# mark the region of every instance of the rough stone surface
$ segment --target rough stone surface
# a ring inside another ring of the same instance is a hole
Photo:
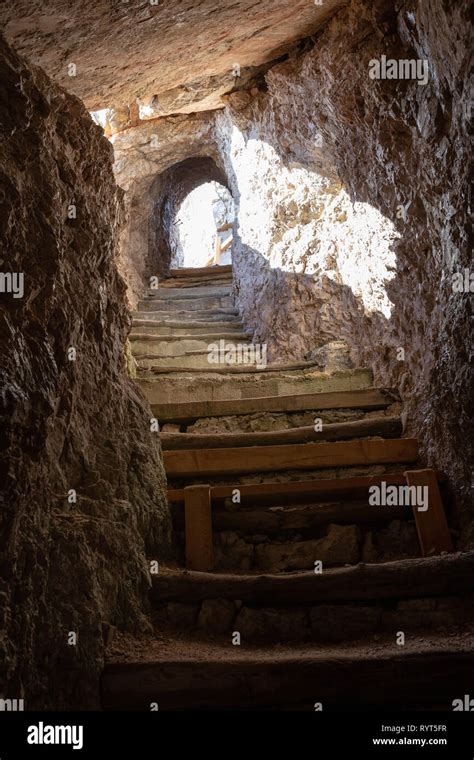
[[[307,635],[308,625],[308,616],[306,610],[288,609],[283,610],[267,608],[263,609],[254,609],[243,606],[236,619],[234,627],[241,635],[243,643],[250,644],[261,641],[270,641],[277,642],[305,640]]]
[[[166,605],[158,611],[154,617],[154,621],[159,631],[162,623],[164,623],[184,631],[191,631],[196,628],[199,606],[185,603],[173,602]]]
[[[112,150],[79,101],[52,84],[41,71],[28,68],[0,39],[0,134],[0,223],[1,247],[0,270],[24,274],[24,297],[15,299],[11,293],[3,293],[0,300],[1,402],[0,502],[1,572],[0,694],[25,700],[27,709],[98,706],[98,678],[103,662],[102,623],[142,631],[148,624],[142,610],[150,582],[144,549],[160,558],[167,549],[170,530],[159,444],[149,431],[150,408],[125,371],[124,344],[131,321],[125,307],[125,286],[117,271],[114,255],[121,200],[112,174]],[[70,631],[78,633],[78,646],[67,645]],[[75,203],[77,218],[67,217],[70,203]],[[76,348],[76,360],[69,360],[68,349]],[[71,488],[77,493],[77,503],[71,501]]]
[[[367,563],[420,556],[420,547],[415,525],[401,520],[394,520],[385,528],[378,528],[378,530],[370,532],[366,534],[362,550],[362,560]]]
[[[236,610],[233,602],[225,599],[209,599],[202,602],[198,618],[198,624],[199,628],[209,633],[217,634],[221,634],[227,631],[230,627],[234,619]]]
[[[328,642],[336,642],[359,638],[375,633],[379,626],[382,615],[381,608],[371,607],[335,605],[319,605],[310,610],[310,624],[311,636],[314,640]]]
[[[240,78],[231,75],[236,63],[240,66],[242,78],[247,79],[246,69],[275,59],[284,53],[298,40],[315,32],[346,0],[327,0],[322,4],[298,0],[290,5],[284,0],[268,0],[264,3],[256,3],[252,0],[207,0],[197,3],[190,0],[176,0],[172,3],[138,0],[83,0],[79,3],[71,3],[67,0],[17,0],[0,8],[0,19],[8,39],[33,62],[42,66],[49,75],[83,99],[90,110],[134,104],[137,97],[146,111],[150,104],[160,113],[185,109],[213,106],[205,100],[233,88]],[[68,67],[71,62],[77,66],[76,76],[70,76]]]
[[[310,51],[272,68],[266,77],[267,90],[254,97],[238,93],[229,97],[229,108],[218,114],[216,131],[237,209],[237,233],[233,256],[238,303],[246,323],[255,331],[255,339],[268,342],[270,358],[301,356],[329,340],[342,338],[349,344],[355,365],[374,367],[376,383],[398,386],[406,403],[407,433],[419,436],[425,463],[447,471],[456,492],[463,545],[472,545],[473,506],[469,451],[472,371],[469,292],[453,292],[452,275],[470,268],[466,210],[467,170],[469,163],[468,1],[452,4],[439,0],[406,2],[397,13],[393,3],[382,0],[369,4],[355,0],[330,21]],[[372,80],[368,74],[370,61],[384,54],[394,58],[427,60],[429,79],[425,87],[412,80]]]
[[[280,571],[304,569],[311,569],[316,561],[321,561],[323,566],[330,566],[356,563],[359,559],[359,541],[358,530],[356,526],[329,525],[327,536],[321,539],[305,541],[297,541],[278,544],[271,543],[258,545],[255,550],[256,565],[260,570],[271,571]]]

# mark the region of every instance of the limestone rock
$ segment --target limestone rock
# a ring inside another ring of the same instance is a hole
[[[217,634],[222,634],[229,630],[233,622],[236,611],[235,605],[232,601],[224,599],[209,599],[203,601],[201,607],[198,617],[198,627],[208,633]]]
[[[264,4],[255,5],[241,0],[226,0],[191,3],[180,0],[172,3],[132,1],[112,3],[108,0],[84,0],[76,4],[63,0],[16,0],[15,4],[0,6],[0,21],[8,39],[35,63],[41,65],[51,77],[83,99],[90,110],[134,103],[138,97],[146,107],[155,95],[161,113],[186,109],[198,110],[197,103],[212,107],[206,100],[232,88],[246,69],[276,58],[288,50],[296,40],[314,33],[346,0],[327,0],[321,5],[305,0],[295,0],[290,15],[286,0],[269,0]],[[68,63],[75,63],[77,70],[75,77],[69,74]],[[234,77],[235,63],[240,68]]]
[[[277,544],[262,544],[256,547],[255,552],[256,563],[259,569],[269,571],[281,571],[313,568],[316,561],[321,561],[323,566],[330,566],[356,563],[359,559],[359,543],[358,530],[356,526],[329,525],[327,536],[321,539]]]
[[[375,531],[369,532],[365,537],[362,553],[362,560],[366,563],[420,556],[420,549],[416,529],[414,523],[398,520],[394,520],[386,527],[382,527]]]
[[[310,610],[310,619],[311,635],[314,640],[328,642],[339,642],[370,635],[376,632],[380,624],[381,618],[381,608],[337,605],[319,605]]]
[[[79,100],[52,84],[43,72],[29,67],[0,39],[0,118],[2,130],[0,153],[2,210],[0,270],[24,274],[24,296],[2,295],[0,305],[0,367],[2,449],[0,461],[2,476],[0,539],[3,557],[2,576],[9,583],[8,596],[3,599],[5,630],[0,633],[0,692],[8,697],[4,677],[15,691],[11,696],[26,695],[28,709],[94,708],[99,705],[99,679],[104,657],[103,624],[129,630],[151,630],[143,610],[150,585],[145,551],[160,558],[169,550],[170,520],[165,497],[166,487],[158,439],[149,432],[150,407],[125,370],[124,348],[131,321],[125,305],[125,286],[116,268],[115,249],[121,217],[121,196],[112,173],[112,149]],[[79,630],[80,647],[67,646],[67,631]],[[76,217],[67,214],[73,203]]]
[[[260,641],[282,642],[287,641],[303,641],[307,638],[308,627],[307,612],[303,610],[287,609],[273,609],[269,608],[257,609],[242,607],[235,622],[235,630],[240,632],[244,642],[249,644]]]

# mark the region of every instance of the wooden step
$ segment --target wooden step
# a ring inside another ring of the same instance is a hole
[[[214,343],[218,340],[224,340],[244,342],[250,341],[251,337],[248,333],[235,331],[225,332],[219,331],[213,332],[199,332],[178,334],[174,333],[167,335],[157,335],[152,333],[138,332],[138,326],[136,331],[132,331],[129,336],[131,342],[152,342],[157,343],[170,342],[174,342],[178,343],[188,341],[195,341],[209,343]]]
[[[233,283],[232,277],[227,274],[221,275],[213,275],[210,279],[204,275],[200,277],[171,278],[159,281],[159,288],[187,288],[212,286],[218,284],[232,287]]]
[[[348,502],[293,506],[286,508],[281,506],[262,509],[240,509],[236,511],[230,511],[214,508],[212,514],[212,526],[215,531],[230,531],[248,534],[258,534],[269,535],[286,531],[314,531],[332,524],[345,525],[357,525],[385,523],[395,520],[408,520],[412,518],[412,511],[410,507],[387,507],[383,508],[371,506],[364,502]],[[180,527],[184,524],[184,513],[174,509],[173,516]]]
[[[175,310],[167,311],[163,309],[147,309],[134,312],[133,316],[137,316],[149,320],[155,319],[161,322],[199,322],[204,321],[208,322],[211,321],[215,322],[226,321],[235,316],[240,319],[238,309],[231,307],[222,308],[216,308],[200,310],[188,310],[185,308],[179,311]]]
[[[233,305],[232,300],[229,296],[202,296],[195,298],[183,298],[163,299],[159,298],[139,301],[138,308],[140,312],[148,313],[153,311],[158,312],[165,312],[173,315],[177,312],[183,311],[194,312],[204,312],[223,309],[232,309]]]
[[[164,450],[212,448],[224,448],[254,446],[259,445],[278,445],[322,441],[333,441],[374,436],[379,436],[387,439],[400,437],[402,433],[402,423],[399,417],[378,417],[340,423],[325,424],[321,432],[316,432],[312,426],[277,430],[266,432],[204,434],[192,433],[161,433],[160,439]]]
[[[232,265],[219,265],[219,266],[188,268],[171,269],[169,273],[170,278],[177,278],[196,277],[204,275],[211,277],[215,275],[229,274],[232,273]]]
[[[311,443],[291,445],[244,447],[240,448],[163,451],[165,469],[168,477],[191,478],[197,476],[236,475],[242,473],[274,472],[288,470],[321,469],[327,468],[396,463],[400,462],[411,463],[418,461],[418,440],[406,438],[402,439],[382,440],[367,439],[352,441],[341,441],[329,443]]]
[[[158,703],[160,711],[213,709],[217,710],[254,709],[294,707],[314,713],[316,702],[326,711],[341,709],[379,709],[381,705],[405,711],[410,708],[451,710],[454,697],[470,693],[474,679],[474,656],[465,644],[440,639],[438,644],[432,642],[399,648],[395,643],[388,644],[382,651],[354,646],[338,650],[334,648],[322,649],[302,646],[279,650],[274,647],[248,650],[228,644],[202,647],[189,641],[187,653],[169,648],[165,652],[159,642],[149,648],[148,658],[132,662],[108,662],[101,680],[102,706],[103,710],[137,710],[149,712],[151,704]]]
[[[207,322],[198,320],[191,322],[186,321],[180,322],[172,320],[162,320],[134,318],[132,332],[145,332],[148,334],[160,336],[168,336],[199,333],[215,335],[221,332],[235,334],[236,332],[248,335],[252,335],[247,331],[245,331],[242,322],[236,319],[216,322],[214,321]]]
[[[161,311],[151,312],[136,311],[132,312],[133,322],[138,321],[155,322],[160,325],[176,325],[185,326],[189,325],[190,329],[195,325],[200,326],[207,325],[211,326],[223,323],[232,325],[236,324],[243,326],[237,309],[218,309],[210,312],[206,311],[202,312],[191,312],[185,311],[178,314],[167,314]]]
[[[209,372],[226,375],[228,374],[241,375],[259,373],[263,374],[293,372],[300,371],[314,371],[319,372],[319,366],[313,362],[309,361],[281,364],[275,363],[269,364],[263,368],[258,367],[236,366],[228,366],[216,365],[208,370],[204,367],[193,371],[204,373]],[[150,366],[150,371],[156,374],[176,373],[177,372],[182,373],[182,368],[177,366],[164,368],[157,366]]]
[[[375,485],[379,486],[384,481],[387,485],[401,486],[406,485],[406,477],[404,472],[391,472],[378,475],[295,481],[289,481],[282,483],[272,483],[242,484],[238,486],[240,494],[240,507],[261,505],[265,507],[269,505],[302,504],[311,504],[317,502],[361,500],[368,502],[369,488]],[[210,497],[213,503],[219,504],[224,502],[232,496],[235,485],[230,485],[210,486]],[[166,493],[169,504],[184,503],[185,495],[185,489],[171,489]],[[435,471],[436,482],[442,482],[444,478],[443,472]]]
[[[211,285],[206,287],[197,287],[188,289],[184,288],[178,288],[174,289],[170,288],[165,289],[159,288],[147,291],[146,301],[166,300],[190,300],[213,297],[229,297],[231,290],[229,287],[218,285]]]
[[[311,571],[276,574],[252,575],[164,570],[152,577],[151,601],[154,605],[172,601],[186,603],[197,603],[207,599],[227,599],[260,606],[277,606],[350,601],[365,602],[379,600],[404,599],[463,594],[474,591],[474,551],[424,558],[405,559],[377,564],[360,564],[349,567],[326,569],[319,575]]]
[[[357,409],[374,411],[386,408],[399,399],[394,390],[375,388],[367,388],[360,390],[348,390],[332,392],[298,394],[294,395],[268,396],[225,400],[172,403],[162,404],[152,403],[153,415],[162,423],[169,422],[185,422],[190,423],[202,418],[208,418],[238,415],[248,415],[258,413],[299,412],[309,410],[346,409]]]

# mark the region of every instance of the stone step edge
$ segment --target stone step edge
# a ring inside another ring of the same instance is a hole
[[[314,712],[316,702],[326,710],[377,708],[389,705],[405,710],[410,707],[452,710],[453,698],[468,694],[474,680],[474,655],[458,642],[451,644],[438,637],[439,644],[409,646],[405,650],[395,645],[384,650],[371,651],[366,647],[345,645],[344,650],[317,651],[317,646],[308,654],[308,647],[292,647],[290,652],[265,645],[237,655],[231,642],[226,647],[214,645],[207,655],[200,653],[197,646],[190,645],[186,659],[178,652],[166,654],[157,650],[156,659],[107,663],[101,678],[102,709],[128,709],[149,710],[150,702],[158,701],[160,711],[190,709],[251,709],[293,706]]]

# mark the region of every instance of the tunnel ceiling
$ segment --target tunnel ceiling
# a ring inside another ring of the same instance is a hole
[[[59,83],[83,99],[89,111],[134,103],[137,97],[146,102],[154,96],[176,103],[175,112],[192,107],[216,107],[219,103],[212,95],[231,90],[237,82],[231,74],[235,62],[242,68],[257,67],[282,55],[298,40],[316,32],[348,0],[326,0],[321,6],[310,0],[266,0],[260,3],[253,0],[161,0],[155,5],[152,0],[83,0],[73,3],[68,0],[16,0],[0,7],[0,20],[8,40],[31,61],[39,65]],[[69,64],[76,64],[76,76],[69,76]]]

